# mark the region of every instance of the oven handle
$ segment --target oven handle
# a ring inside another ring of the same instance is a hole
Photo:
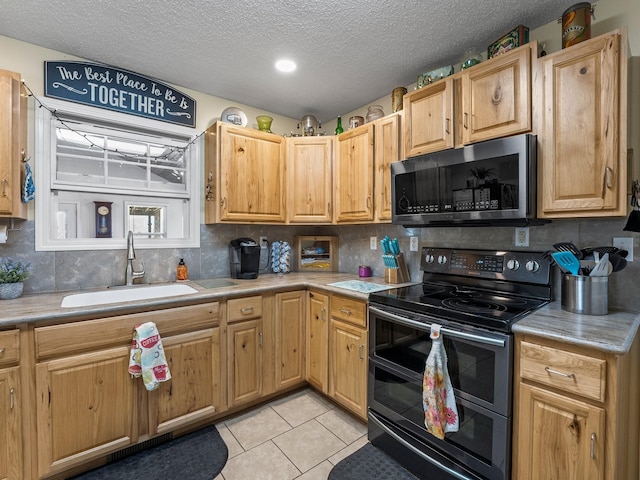
[[[474,480],[458,472],[445,465],[436,459],[429,456],[424,452],[409,443],[379,420],[378,420],[373,412],[369,412],[368,417],[371,420],[386,433],[416,454],[425,460],[460,480]]]
[[[475,342],[494,346],[503,347],[505,346],[505,341],[500,339],[490,338],[484,336],[463,332],[448,329],[443,326],[440,330],[441,333],[451,337],[474,341]],[[430,329],[431,325],[409,319],[401,316],[386,312],[374,307],[369,306],[369,311],[397,322],[413,328],[417,328],[422,330],[426,330]]]

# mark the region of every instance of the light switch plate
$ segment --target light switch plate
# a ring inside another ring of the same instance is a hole
[[[529,247],[529,227],[520,227],[515,229],[515,247]]]
[[[633,237],[614,237],[613,240],[612,245],[620,249],[626,250],[629,252],[626,258],[627,262],[633,262]]]
[[[418,251],[418,238],[417,236],[414,236],[410,237],[410,251]]]
[[[370,249],[373,250],[377,250],[377,237],[373,236],[371,236],[370,239]]]

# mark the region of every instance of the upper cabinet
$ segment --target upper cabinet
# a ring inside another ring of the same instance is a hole
[[[454,79],[450,77],[415,91],[405,96],[403,100],[403,106],[405,118],[404,131],[404,147],[407,157],[429,153],[454,147],[454,95],[453,91],[454,85]]]
[[[403,158],[402,147],[401,132],[403,115],[402,112],[397,112],[374,121],[375,136],[374,140],[375,144],[375,156],[374,160],[375,168],[374,176],[375,208],[374,216],[376,223],[390,223],[392,218],[391,203],[391,178],[390,167],[391,163],[399,161]]]
[[[374,123],[368,123],[359,127],[350,130],[337,137],[337,146],[335,176],[335,223],[360,223],[373,221],[374,215],[373,195],[374,189]]]
[[[548,218],[613,216],[626,214],[627,93],[627,40],[623,31],[614,31],[541,58],[539,62],[541,79],[536,84],[536,97],[541,102],[538,157],[539,183],[538,216]]]
[[[463,71],[461,75],[461,104],[462,142],[466,144],[530,131],[532,127],[531,114],[531,54],[537,50],[537,43],[533,42]]]
[[[334,136],[307,136],[305,137],[291,137],[286,139],[287,150],[286,165],[287,202],[286,207],[288,223],[302,223],[307,224],[322,223],[329,224],[332,220],[333,188],[333,154]]]
[[[27,219],[27,205],[21,201],[21,187],[23,166],[23,160],[27,158],[27,95],[18,73],[0,70],[0,217]]]
[[[205,222],[254,223],[277,223],[285,221],[284,181],[285,137],[217,121],[205,134]]]

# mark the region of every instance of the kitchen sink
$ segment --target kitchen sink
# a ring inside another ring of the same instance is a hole
[[[169,284],[167,285],[143,286],[138,286],[114,288],[98,291],[84,293],[72,294],[64,297],[61,304],[62,308],[82,307],[114,303],[176,296],[192,294],[198,291],[186,284]]]

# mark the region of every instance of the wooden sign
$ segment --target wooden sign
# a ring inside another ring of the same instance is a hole
[[[51,97],[158,120],[195,128],[196,103],[194,99],[161,82],[128,71],[93,63],[57,61],[45,61],[45,95]]]

